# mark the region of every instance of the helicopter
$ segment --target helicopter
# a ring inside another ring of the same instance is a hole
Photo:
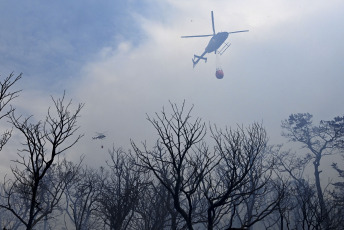
[[[97,140],[101,140],[105,139],[106,135],[105,137],[104,133],[100,133],[96,132],[96,136],[92,137],[92,139],[96,140],[99,139]],[[104,146],[103,147],[103,142],[101,145],[102,150]]]
[[[212,23],[213,34],[203,35],[183,36],[181,36],[181,38],[185,38],[204,37],[208,37],[212,36],[212,37],[209,42],[205,49],[205,50],[200,56],[195,54],[193,60],[192,58],[194,68],[201,59],[207,62],[207,57],[203,57],[208,53],[214,52],[216,55],[217,51],[226,40],[227,39],[229,34],[236,33],[247,32],[250,30],[246,30],[227,32],[222,32],[216,33],[215,31],[214,20],[213,11],[211,11],[211,15]],[[225,44],[218,52],[222,55],[229,46],[231,44],[226,43]]]
[[[106,136],[102,133],[96,133],[96,136],[91,138],[94,139],[101,139],[101,140],[105,138]]]

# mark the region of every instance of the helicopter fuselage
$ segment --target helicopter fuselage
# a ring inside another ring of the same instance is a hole
[[[205,47],[205,52],[209,53],[214,52],[221,46],[228,37],[229,33],[227,32],[220,32],[216,34],[210,39],[210,40],[206,48]]]
[[[193,63],[193,68],[202,58],[206,63],[207,59],[207,58],[204,57],[206,53],[210,53],[213,52],[216,54],[217,49],[223,44],[228,37],[229,33],[227,32],[220,32],[214,35],[213,35],[204,51],[201,56],[195,55],[194,54],[194,59],[192,59]]]
[[[103,139],[107,136],[103,135],[105,134],[101,134],[99,135],[91,138],[94,139]]]

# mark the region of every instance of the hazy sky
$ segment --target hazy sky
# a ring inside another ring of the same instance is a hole
[[[67,98],[73,98],[74,103],[81,102],[86,103],[80,118],[81,131],[85,136],[70,155],[86,154],[87,162],[101,162],[107,155],[107,150],[111,145],[128,147],[130,138],[138,142],[146,140],[152,142],[157,135],[146,120],[146,114],[153,115],[164,107],[168,107],[170,101],[180,104],[185,100],[188,108],[194,104],[193,116],[202,117],[205,122],[215,123],[222,127],[240,124],[247,125],[255,121],[262,122],[266,127],[272,143],[282,142],[280,123],[292,113],[308,112],[314,115],[315,120],[330,119],[338,115],[343,115],[344,55],[344,2],[340,0],[323,1],[267,0],[258,1],[248,0],[125,0],[98,1],[94,0],[29,1],[0,1],[0,74],[5,77],[13,71],[17,74],[23,72],[23,78],[18,86],[24,90],[15,102],[19,113],[34,114],[36,119],[42,119],[51,103],[50,95],[58,97],[66,90]],[[207,34],[212,33],[210,13],[213,9],[216,32],[250,29],[250,32],[230,35],[228,40],[232,45],[220,58],[225,77],[221,81],[215,78],[216,56],[208,53],[208,63],[201,62],[193,69],[191,60],[194,54],[202,54],[210,38],[180,39],[181,35]],[[104,142],[91,140],[95,132],[105,132],[107,138]],[[0,156],[12,160],[16,155],[5,155],[4,150]],[[17,144],[15,134],[10,145]]]

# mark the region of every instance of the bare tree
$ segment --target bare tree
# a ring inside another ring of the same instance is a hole
[[[321,217],[320,210],[319,201],[316,195],[316,190],[315,185],[311,184],[309,180],[307,180],[304,174],[308,163],[311,161],[312,157],[309,153],[304,156],[301,156],[289,150],[287,151],[276,151],[275,153],[276,169],[289,180],[288,191],[288,197],[287,195],[288,202],[284,204],[283,213],[280,212],[280,218],[284,218],[291,229],[299,227],[302,229],[318,229],[323,221]]]
[[[68,184],[65,190],[66,204],[66,214],[73,223],[76,230],[97,229],[101,229],[101,223],[100,218],[96,216],[97,206],[97,201],[101,195],[103,182],[105,179],[104,171],[102,168],[98,171],[93,169],[87,168],[81,168],[78,172],[72,182]]]
[[[20,220],[27,230],[31,230],[36,225],[54,211],[57,206],[65,187],[65,180],[71,180],[71,168],[63,167],[65,170],[57,174],[52,171],[61,166],[58,160],[59,155],[69,149],[83,136],[81,135],[74,136],[79,127],[77,125],[77,119],[84,104],[79,104],[73,113],[70,111],[71,107],[71,101],[65,103],[65,95],[60,99],[56,99],[52,98],[55,111],[48,109],[48,113],[44,121],[40,121],[37,123],[30,123],[30,117],[23,119],[15,116],[14,112],[10,113],[11,124],[25,137],[24,148],[18,152],[19,159],[15,160],[16,166],[12,167],[13,179],[5,179],[4,186],[4,192],[1,197],[6,201],[0,205],[0,207],[8,210]],[[60,177],[56,183],[53,179],[52,184],[46,182],[51,175]],[[18,203],[28,210],[23,214],[18,211]],[[54,187],[45,187],[49,185]]]
[[[19,96],[20,90],[12,90],[14,84],[22,78],[22,73],[15,77],[13,73],[8,76],[0,81],[0,120],[7,116],[15,110],[9,103],[14,99]],[[1,218],[0,224],[6,228],[17,229],[21,222],[16,221],[14,216],[5,209],[1,209],[0,212],[0,220]],[[0,137],[0,152],[11,137],[12,130],[5,130]],[[1,186],[1,194],[3,191],[3,186]]]
[[[344,221],[344,180],[343,182],[344,176],[344,170],[338,166],[338,163],[333,163],[332,166],[338,174],[340,181],[333,183],[334,187],[334,189],[331,193],[331,194],[333,201],[334,213],[334,217],[335,221],[333,220],[331,221],[338,223],[340,227]]]
[[[319,125],[313,125],[312,119],[312,115],[308,113],[291,114],[288,119],[282,121],[282,127],[284,131],[282,134],[291,141],[301,143],[303,148],[305,148],[310,151],[307,155],[308,160],[313,160],[315,185],[320,208],[320,217],[323,229],[330,229],[331,225],[329,211],[324,196],[324,192],[321,185],[320,176],[321,170],[319,169],[322,157],[335,154],[344,142],[344,117],[337,117],[330,121],[321,121]]]
[[[211,230],[221,225],[227,229],[232,229],[234,225],[238,225],[242,228],[248,228],[264,218],[276,209],[279,202],[283,196],[283,187],[277,187],[271,178],[272,172],[272,166],[264,155],[267,143],[266,130],[259,124],[255,123],[245,129],[239,126],[235,129],[228,128],[224,131],[216,128],[212,129],[212,136],[216,143],[215,151],[220,157],[220,162],[213,173],[206,177],[203,182],[204,188],[204,194],[208,203],[207,214],[207,228]]]
[[[146,187],[142,193],[138,205],[135,210],[137,214],[137,218],[133,219],[133,223],[130,225],[132,230],[159,230],[163,229],[170,228],[177,225],[176,220],[177,213],[173,207],[173,202],[171,196],[163,185],[159,183],[155,184],[152,180]]]
[[[278,187],[271,178],[273,170],[271,166],[272,162],[266,164],[263,156],[267,143],[266,130],[260,125],[256,123],[245,129],[239,125],[238,129],[227,129],[223,131],[214,126],[211,130],[212,138],[216,144],[211,152],[205,141],[206,127],[200,118],[191,119],[192,108],[185,111],[185,101],[181,107],[171,103],[172,111],[170,116],[164,109],[160,114],[156,114],[156,119],[148,116],[148,120],[157,131],[159,139],[151,150],[144,142],[142,150],[132,141],[132,145],[135,152],[140,159],[142,165],[153,173],[158,181],[163,185],[172,197],[174,208],[184,220],[185,225],[172,226],[172,229],[182,228],[191,229],[197,228],[203,225],[210,230],[215,228],[222,229],[233,229],[233,218],[240,218],[243,214],[240,227],[250,227],[277,209],[278,204],[283,197],[284,185]]]
[[[4,228],[2,229],[8,229],[15,230],[19,229],[22,224],[12,213],[7,210],[2,208],[1,210],[0,208],[0,226]],[[28,210],[22,209],[24,210],[18,210],[18,212],[22,211],[22,215],[23,214]],[[1,189],[1,192],[3,192],[3,186]],[[3,201],[0,202],[3,203]]]
[[[335,190],[332,194],[336,202],[338,202],[338,205],[342,206],[344,209],[344,182],[342,181],[341,181],[334,183],[335,189]],[[339,163],[333,163],[332,166],[337,172],[340,179],[344,179],[344,170],[339,167],[338,164]]]
[[[206,133],[206,127],[200,118],[192,119],[190,114],[193,109],[185,110],[185,101],[181,107],[171,103],[172,112],[170,116],[163,108],[161,115],[157,114],[155,119],[148,116],[148,120],[153,126],[157,132],[159,138],[156,144],[152,150],[148,148],[147,144],[143,142],[143,149],[141,149],[132,141],[132,146],[135,152],[140,159],[142,165],[153,173],[156,178],[167,190],[172,197],[175,210],[180,214],[185,223],[185,227],[190,230],[194,229],[194,224],[201,222],[201,213],[205,210],[202,210],[201,200],[199,199],[201,183],[203,179],[212,169],[216,163],[214,154],[209,152],[208,148],[203,140]],[[172,226],[172,229],[177,229],[177,226]]]
[[[12,73],[2,81],[0,81],[0,120],[14,111],[14,108],[10,105],[9,104],[13,99],[19,96],[19,94],[20,90],[12,90],[13,86],[17,81],[21,79],[22,75],[23,74],[19,74],[16,78],[13,73]],[[0,151],[1,151],[3,147],[7,142],[11,136],[12,130],[7,130],[1,134],[0,141]],[[7,109],[8,107],[7,111],[4,111],[6,107]]]
[[[134,217],[136,208],[139,202],[140,196],[144,192],[147,181],[145,174],[138,165],[135,158],[130,157],[130,153],[125,152],[121,147],[117,149],[113,148],[110,152],[111,161],[107,162],[108,167],[110,169],[103,182],[101,193],[97,201],[98,205],[97,209],[100,216],[103,220],[103,223],[112,230],[123,230],[128,229],[131,222]]]

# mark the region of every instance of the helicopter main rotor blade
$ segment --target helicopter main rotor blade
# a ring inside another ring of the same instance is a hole
[[[213,36],[213,34],[209,35],[201,35],[187,36],[181,36],[181,38],[187,38],[200,37],[206,37]]]
[[[215,36],[215,31],[214,20],[213,11],[211,11],[212,25],[213,33]]]
[[[241,30],[243,31],[238,31],[228,32],[228,34],[235,33],[245,32],[249,32],[249,30]]]

